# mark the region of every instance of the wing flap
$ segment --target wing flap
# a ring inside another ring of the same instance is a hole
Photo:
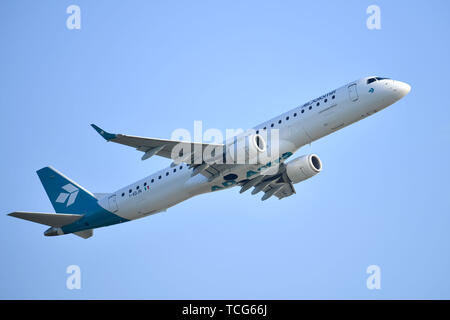
[[[286,172],[284,172],[281,177],[279,181],[283,183],[283,188],[282,188],[273,194],[280,200],[286,197],[288,197],[296,193],[294,186],[287,176]]]
[[[264,192],[264,196],[260,200],[266,200],[273,196],[275,196],[280,199],[290,196],[296,193],[295,189],[292,183],[287,176],[285,171],[280,174],[275,175],[263,180],[256,180],[257,184],[252,184],[251,180],[246,183],[251,185],[247,186],[243,185],[242,192],[253,186],[254,188],[252,194],[254,195],[262,191]],[[284,170],[284,166],[280,169]]]
[[[286,184],[284,188],[275,193],[275,196],[279,198],[280,200],[284,198],[292,195],[296,193],[295,189],[292,183],[290,182],[286,183],[284,184]]]

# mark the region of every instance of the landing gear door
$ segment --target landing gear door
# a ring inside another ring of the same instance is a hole
[[[113,213],[118,211],[118,207],[116,199],[116,195],[113,195],[109,197],[108,202],[110,211],[113,212]]]
[[[357,90],[357,84],[352,84],[348,86],[348,91],[350,99],[350,100],[354,102],[358,100],[359,98]]]

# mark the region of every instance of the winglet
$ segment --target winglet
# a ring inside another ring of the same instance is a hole
[[[116,138],[116,134],[109,133],[105,131],[99,127],[94,124],[91,124],[91,125],[104,139],[108,141]]]

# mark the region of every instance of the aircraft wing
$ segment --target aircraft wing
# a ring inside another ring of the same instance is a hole
[[[105,131],[94,124],[92,126],[105,140],[133,147],[144,153],[141,160],[145,160],[155,155],[161,156],[167,158],[172,159],[172,152],[174,148],[181,145],[184,150],[190,150],[193,152],[186,155],[184,159],[190,159],[190,167],[194,168],[192,175],[201,174],[205,176],[211,181],[218,177],[233,164],[208,164],[204,162],[200,164],[196,164],[194,154],[198,150],[204,151],[206,147],[213,148],[218,148],[223,151],[225,147],[223,144],[209,144],[149,138],[110,133]],[[258,175],[251,179],[247,179],[238,183],[242,186],[241,193],[253,187],[252,195],[263,191],[264,195],[261,200],[266,200],[272,196],[276,196],[280,199],[290,196],[296,193],[293,185],[287,176],[284,164],[281,163],[279,171],[270,175]]]
[[[269,184],[264,188],[261,190],[264,192],[264,196],[260,199],[264,201],[272,196],[276,196],[280,200],[284,198],[292,195],[296,193],[295,189],[292,183],[288,178],[285,172],[278,178],[274,179],[272,183]]]
[[[172,151],[176,146],[184,150],[191,150],[192,154],[186,154],[187,159],[191,158],[191,163],[194,163],[194,153],[198,150],[204,151],[206,147],[213,148],[219,148],[222,150],[224,146],[223,144],[213,144],[190,142],[186,142],[174,140],[169,140],[150,138],[119,134],[115,134],[107,132],[94,124],[90,124],[105,140],[136,148],[138,151],[145,152],[141,159],[145,160],[155,155],[161,156],[167,158],[172,158]]]
[[[292,195],[296,193],[295,189],[292,183],[290,182],[283,182],[283,187],[278,190],[274,195],[280,200],[284,198]]]
[[[266,200],[273,196],[275,196],[280,199],[290,196],[296,193],[295,189],[292,183],[289,179],[286,173],[285,164],[280,164],[279,170],[276,174],[270,175],[261,175],[254,178],[250,180],[247,180],[240,182],[241,187],[240,193],[242,193],[253,187],[254,188],[250,194],[254,195],[262,191],[265,195],[260,200]]]

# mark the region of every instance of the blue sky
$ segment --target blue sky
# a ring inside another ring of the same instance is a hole
[[[0,109],[1,163],[0,268],[0,298],[77,299],[121,298],[126,299],[381,299],[450,298],[450,238],[449,155],[450,136],[448,96],[450,8],[448,1],[409,2],[405,1],[84,1],[2,1],[0,5]],[[46,227],[5,216],[15,210],[53,212],[35,171],[50,164],[92,192],[111,192],[170,164],[167,159],[140,160],[141,154],[130,148],[104,142],[88,124],[95,123],[110,131],[167,139],[175,128],[193,129],[194,120],[203,120],[203,128],[248,128],[351,81],[367,75],[387,76],[411,84],[412,92],[392,107],[301,149],[295,156],[315,152],[322,158],[324,169],[319,175],[296,186],[297,195],[282,200],[272,199],[264,202],[249,193],[239,194],[238,189],[198,196],[157,215],[117,226],[95,230],[95,236],[87,241],[71,235],[51,238],[41,235]],[[82,290],[66,289],[66,267],[74,264],[81,267]],[[81,7],[81,30],[66,29],[66,8],[73,3]],[[381,30],[366,29],[366,7],[376,3],[381,9]],[[381,267],[381,290],[366,289],[366,267],[374,264]]]

